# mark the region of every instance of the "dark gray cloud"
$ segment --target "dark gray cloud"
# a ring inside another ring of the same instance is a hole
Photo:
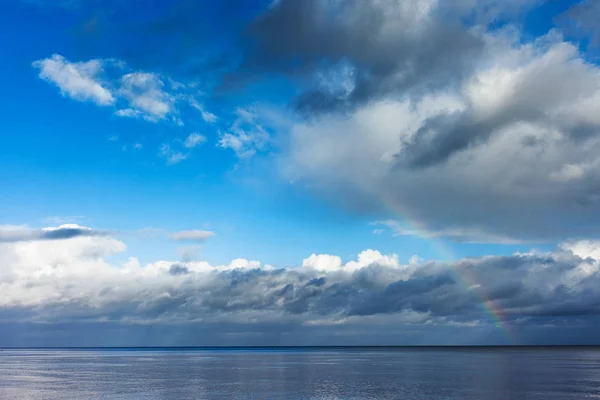
[[[255,20],[247,29],[255,41],[253,51],[247,53],[242,66],[245,71],[254,69],[279,72],[295,76],[322,77],[326,82],[316,82],[317,86],[301,95],[294,101],[297,107],[306,111],[322,111],[346,105],[358,104],[396,92],[416,91],[423,92],[458,82],[469,73],[475,59],[483,49],[483,40],[460,21],[462,14],[451,6],[440,10],[429,11],[427,1],[420,5],[404,1],[367,2],[355,0],[336,1],[320,0],[297,1],[293,0],[281,0]]]
[[[185,275],[189,274],[189,269],[186,267],[182,265],[178,264],[173,264],[169,269],[169,274],[174,276],[181,275]]]
[[[410,168],[425,168],[445,162],[454,154],[473,146],[486,142],[494,132],[515,122],[515,120],[534,123],[541,121],[546,122],[537,108],[537,104],[512,104],[509,109],[503,110],[496,115],[484,120],[479,119],[473,112],[469,111],[441,115],[427,119],[411,138],[403,143],[403,149],[396,157],[400,166],[406,166]]]

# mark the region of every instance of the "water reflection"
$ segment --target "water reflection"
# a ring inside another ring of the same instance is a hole
[[[52,351],[26,350],[6,350],[0,353],[0,399],[186,399],[372,399],[451,400],[569,399],[600,398],[600,352],[595,350],[491,350],[347,351],[215,351],[141,351],[131,350],[109,351],[56,350]]]

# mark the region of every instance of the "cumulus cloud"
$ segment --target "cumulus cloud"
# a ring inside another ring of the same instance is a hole
[[[169,114],[174,111],[174,99],[170,94],[163,90],[164,84],[158,75],[150,73],[139,72],[135,72],[124,75],[121,79],[120,94],[128,100],[132,108],[123,112],[121,116],[134,116],[141,115],[145,118],[152,121],[163,119]]]
[[[561,240],[568,237],[595,235],[600,205],[597,191],[600,121],[594,109],[600,98],[600,68],[586,60],[575,45],[565,40],[560,33],[553,31],[532,41],[526,41],[515,28],[506,27],[500,30],[479,32],[482,49],[459,81],[444,80],[443,86],[434,86],[416,96],[409,91],[391,90],[346,111],[314,114],[311,118],[295,120],[279,165],[285,177],[341,200],[360,211],[374,214],[389,213],[406,218],[402,223],[416,223],[434,236],[443,236],[470,241]]]
[[[157,261],[142,266],[135,257],[119,265],[110,263],[106,257],[126,250],[126,244],[107,236],[79,236],[71,239],[52,242],[38,240],[0,244],[0,312],[15,311],[14,322],[33,321],[55,323],[76,321],[130,323],[224,323],[245,324],[268,323],[278,325],[339,326],[379,317],[380,322],[421,326],[426,325],[433,329],[457,325],[468,327],[497,324],[482,312],[482,305],[494,308],[504,324],[518,326],[537,323],[540,318],[568,325],[569,318],[599,314],[600,297],[595,289],[600,282],[597,242],[570,243],[550,253],[534,252],[509,256],[473,258],[444,263],[424,261],[416,257],[408,264],[402,264],[395,255],[385,255],[372,249],[362,252],[357,259],[345,262],[335,255],[313,255],[302,261],[298,267],[278,268],[255,261],[237,259],[226,265],[214,265],[201,261]],[[199,235],[186,233],[182,237],[195,237]]]
[[[114,104],[116,100],[110,88],[101,80],[101,76],[105,60],[96,59],[85,62],[70,62],[61,55],[55,54],[51,58],[35,61],[32,66],[40,70],[40,78],[53,83],[58,87],[63,95],[67,96],[79,101],[91,101],[101,106],[106,106]]]

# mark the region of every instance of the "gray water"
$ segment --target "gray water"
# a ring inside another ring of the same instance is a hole
[[[313,350],[304,349],[266,350],[237,349],[233,350],[5,350],[0,352],[0,399],[14,400],[38,399],[322,399],[499,400],[522,399],[600,399],[600,351],[592,349],[551,350],[543,349],[479,349]]]

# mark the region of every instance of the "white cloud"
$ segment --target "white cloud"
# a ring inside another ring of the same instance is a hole
[[[409,261],[409,265],[417,265],[423,263],[425,260],[419,256],[418,255],[414,255],[410,257]]]
[[[206,110],[205,107],[192,97],[191,96],[189,101],[191,106],[200,112],[202,118],[206,123],[210,123],[211,124],[215,123],[218,119],[216,115]]]
[[[503,315],[507,324],[534,319],[540,315],[567,319],[572,315],[597,314],[600,262],[597,243],[590,241],[564,243],[558,251],[539,254],[534,253],[500,257],[469,258],[449,263],[427,262],[413,256],[409,264],[401,264],[395,254],[386,255],[374,250],[367,250],[359,254],[357,259],[344,263],[339,256],[314,254],[303,261],[301,267],[281,269],[256,261],[237,259],[226,265],[212,265],[204,261],[158,261],[143,265],[133,256],[121,264],[110,263],[107,257],[127,250],[126,244],[112,237],[78,236],[56,241],[38,240],[0,244],[0,310],[9,312],[13,321],[105,321],[108,315],[111,321],[140,323],[190,321],[247,323],[262,322],[319,325],[333,321],[340,326],[357,319],[381,318],[386,321],[397,322],[400,315],[406,324],[455,324],[468,325],[478,320],[485,324],[487,316],[480,311],[482,297]],[[180,237],[195,239],[210,236],[193,231],[180,233]],[[472,287],[466,288],[460,277],[467,277]],[[54,231],[59,228],[41,230]]]
[[[179,125],[183,125],[183,121],[177,116],[178,111],[175,104],[177,96],[176,92],[172,93],[166,90],[162,78],[158,74],[139,71],[134,71],[121,76],[104,76],[104,67],[109,64],[115,66],[122,70],[126,68],[125,63],[117,60],[105,60],[95,59],[84,62],[70,62],[60,55],[56,54],[52,57],[34,62],[33,67],[40,69],[40,78],[55,83],[60,89],[62,94],[80,101],[92,101],[101,106],[118,106],[114,113],[118,117],[141,118],[151,122],[155,122],[168,119]],[[172,91],[185,90],[186,86],[172,85]],[[204,117],[209,120],[215,116],[210,113],[205,113]]]
[[[45,80],[52,82],[58,86],[64,96],[67,96],[79,101],[91,101],[101,106],[106,106],[113,105],[116,100],[111,91],[107,86],[100,78],[103,71],[103,65],[107,61],[96,59],[85,62],[78,62],[74,63],[70,62],[60,55],[54,54],[51,58],[35,61],[32,65],[40,70],[40,77]]]
[[[159,149],[159,156],[165,158],[168,164],[177,164],[189,158],[190,153],[183,153],[172,149],[170,145],[163,143]]]
[[[575,255],[584,259],[591,258],[600,261],[600,241],[596,240],[578,240],[574,241],[569,241],[562,243],[559,247],[564,250],[572,252]]]
[[[270,140],[270,136],[267,130],[263,126],[257,113],[250,109],[238,108],[236,111],[236,118],[234,122],[227,132],[222,132],[218,145],[223,148],[227,148],[233,150],[239,158],[249,158],[255,155],[257,151],[264,150]]]
[[[184,147],[191,149],[196,147],[206,142],[206,137],[200,134],[196,133],[191,133],[186,139],[184,143]]]
[[[163,90],[164,85],[160,77],[156,74],[140,72],[135,72],[124,75],[121,80],[120,94],[129,102],[131,109],[125,110],[121,110],[120,116],[136,116],[141,115],[145,118],[151,121],[156,121],[164,118],[175,111],[174,99],[170,94]]]
[[[341,257],[323,254],[319,255],[314,254],[309,257],[303,261],[302,266],[306,268],[312,268],[316,270],[326,272],[339,270],[342,266],[342,262]]]
[[[194,148],[199,146],[206,141],[206,137],[200,134],[196,133],[192,133],[183,141],[177,145],[182,147],[184,151],[176,150],[170,145],[166,143],[161,144],[159,151],[159,155],[167,160],[167,164],[176,164],[188,159],[191,155]]]
[[[117,116],[122,117],[128,117],[133,118],[143,116],[143,114],[141,111],[132,109],[130,108],[125,108],[127,109],[122,109],[116,110],[114,114]]]

